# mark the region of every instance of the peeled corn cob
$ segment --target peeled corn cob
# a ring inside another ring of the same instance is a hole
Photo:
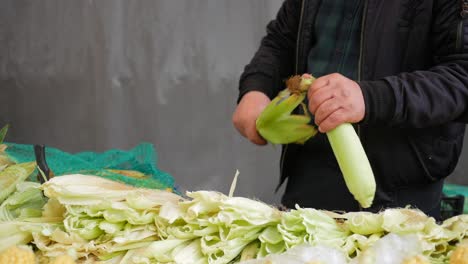
[[[350,192],[363,208],[367,208],[371,206],[375,195],[376,188],[376,184],[372,169],[362,146],[359,138],[351,124],[347,123],[340,125],[326,134],[328,138],[343,175],[346,184]]]

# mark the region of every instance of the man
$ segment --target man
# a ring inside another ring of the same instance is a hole
[[[369,0],[285,0],[276,18],[268,26],[260,47],[241,77],[239,103],[233,116],[233,123],[243,136],[259,146],[267,143],[259,136],[255,128],[255,121],[265,107],[284,87],[284,80],[294,74],[310,73],[318,78],[308,90],[308,107],[321,133],[308,141],[304,146],[292,144],[283,147],[280,165],[281,183],[289,178],[281,203],[292,209],[297,202],[300,206],[332,210],[355,211],[361,209],[347,189],[330,146],[324,133],[345,122],[354,123],[376,177],[377,191],[371,211],[376,211],[389,207],[403,207],[409,205],[416,207],[433,216],[438,218],[443,181],[455,168],[461,151],[465,127],[468,117],[468,22],[465,18],[467,1],[441,0],[407,0],[391,1]]]

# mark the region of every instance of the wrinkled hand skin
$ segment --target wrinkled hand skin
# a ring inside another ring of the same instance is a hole
[[[360,86],[354,81],[338,73],[334,73],[316,79],[309,88],[307,97],[309,101],[308,107],[310,111],[315,117],[315,122],[318,127],[320,132],[325,133],[335,128],[339,125],[345,123],[357,123],[363,120],[365,113],[365,107],[364,98]],[[303,77],[310,76],[308,75],[303,75]]]
[[[256,121],[257,119],[265,108],[271,101],[268,96],[261,92],[256,91],[252,91],[247,93],[243,96],[236,109],[233,115],[232,120],[233,124],[240,133],[243,136],[249,140],[253,143],[257,145],[266,145],[267,141],[260,136],[256,128]]]

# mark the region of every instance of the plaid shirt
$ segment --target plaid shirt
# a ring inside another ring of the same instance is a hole
[[[309,53],[308,58],[308,71],[313,75],[317,77],[336,72],[340,73],[349,78],[355,80],[358,78],[358,68],[360,41],[361,23],[362,18],[363,0],[326,0],[321,2],[315,22],[315,31],[316,41]]]

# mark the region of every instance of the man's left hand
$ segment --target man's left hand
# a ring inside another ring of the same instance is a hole
[[[365,115],[365,107],[364,98],[360,86],[354,81],[338,73],[334,73],[319,78],[315,80],[308,90],[309,109],[315,117],[315,122],[319,128],[320,132],[325,133],[333,129],[343,123],[356,123],[361,121]]]

